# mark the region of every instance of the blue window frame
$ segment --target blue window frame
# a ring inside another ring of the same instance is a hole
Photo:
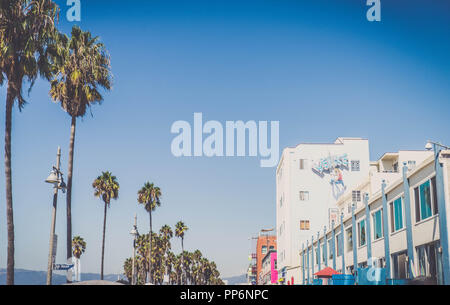
[[[359,237],[358,243],[360,247],[366,245],[366,235],[365,220],[363,220],[358,223],[358,227]]]
[[[421,214],[420,220],[425,219],[431,216],[432,216],[432,211],[431,204],[432,206],[431,199],[431,194],[430,181],[426,181],[426,182],[421,185],[420,185],[419,189],[420,199],[420,216]]]
[[[397,231],[403,228],[403,218],[402,203],[402,199],[401,197],[392,202],[391,205],[391,218],[392,224],[391,222],[392,232],[393,232]]]
[[[382,209],[379,210],[372,214],[372,218],[373,216],[374,235],[374,240],[376,240],[383,237],[382,215]]]

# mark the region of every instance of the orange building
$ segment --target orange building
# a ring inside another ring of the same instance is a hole
[[[268,252],[270,250],[275,250],[277,249],[276,244],[276,236],[262,235],[260,235],[257,240],[256,249],[256,266],[257,270],[256,277],[256,284],[260,284],[260,277],[262,269],[262,261],[265,256]]]

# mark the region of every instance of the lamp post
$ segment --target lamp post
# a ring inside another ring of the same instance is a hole
[[[50,174],[45,182],[53,184],[54,191],[53,200],[52,217],[50,234],[49,253],[48,261],[47,278],[46,284],[51,286],[52,280],[52,274],[54,259],[55,226],[56,218],[57,201],[58,191],[60,188],[65,193],[66,186],[63,179],[63,175],[60,171],[60,163],[61,149],[62,148],[58,147],[57,154],[56,166],[54,166]]]
[[[450,150],[450,147],[441,144],[436,142],[428,141],[425,147],[428,151],[429,150],[433,149],[434,153],[434,162],[436,177],[436,189],[439,217],[440,241],[441,245],[440,249],[442,262],[443,284],[448,285],[450,284],[450,259],[448,234],[446,214],[445,194],[444,187],[444,177],[443,168],[439,160],[440,153],[442,149]]]
[[[131,283],[132,285],[136,285],[135,274],[135,265],[136,247],[136,239],[139,234],[137,228],[137,215],[135,214],[134,220],[134,224],[133,228],[130,233],[133,237],[133,247],[132,266],[132,274]]]

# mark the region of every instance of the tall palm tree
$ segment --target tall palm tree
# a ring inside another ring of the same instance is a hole
[[[6,80],[7,86],[5,120],[5,174],[8,244],[7,249],[7,275],[6,284],[14,285],[14,229],[12,185],[11,148],[12,137],[11,133],[12,123],[12,110],[16,100],[20,111],[22,110],[26,102],[22,94],[24,79],[30,83],[29,92],[39,74],[47,79],[51,77],[50,71],[48,66],[47,47],[55,35],[55,26],[58,16],[58,7],[52,0],[0,0],[0,87]]]
[[[73,256],[77,258],[78,259],[80,259],[81,255],[85,252],[86,248],[86,243],[83,238],[79,236],[75,236],[72,241],[72,250]]]
[[[184,235],[188,228],[182,221],[178,221],[176,224],[175,229],[175,236],[180,238],[181,239],[182,253],[182,263],[183,265],[184,255]]]
[[[104,211],[103,234],[102,246],[101,267],[101,280],[103,280],[104,274],[104,257],[105,239],[106,225],[107,209],[110,205],[112,199],[117,200],[119,193],[119,184],[116,177],[112,175],[112,173],[108,171],[102,173],[102,175],[98,176],[94,181],[92,185],[94,189],[94,196],[98,197],[102,199],[105,205]]]
[[[149,213],[150,227],[149,235],[152,236],[152,213],[156,208],[156,207],[161,205],[160,198],[162,194],[160,188],[149,182],[146,182],[142,188],[138,192],[138,203],[143,204],[147,212]],[[149,282],[152,283],[151,273],[152,271],[152,258],[151,260],[152,252],[152,238],[149,239],[150,244],[149,249],[150,247],[149,256],[149,271],[148,269]]]
[[[98,41],[98,37],[92,37],[91,33],[82,31],[79,27],[75,26],[72,28],[70,40],[66,35],[62,34],[58,35],[56,41],[52,46],[52,68],[53,76],[51,83],[50,95],[55,102],[59,102],[64,111],[67,112],[71,119],[71,127],[69,148],[66,203],[67,223],[67,256],[70,257],[72,229],[71,202],[75,139],[76,123],[78,117],[83,117],[86,113],[87,109],[96,103],[101,103],[103,98],[100,92],[100,88],[107,90],[111,89],[110,59],[103,44]]]

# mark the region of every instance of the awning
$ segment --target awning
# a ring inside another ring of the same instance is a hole
[[[339,273],[333,269],[329,267],[327,267],[313,274],[318,277],[325,277],[329,278],[333,276],[331,275],[337,274],[341,274]]]

